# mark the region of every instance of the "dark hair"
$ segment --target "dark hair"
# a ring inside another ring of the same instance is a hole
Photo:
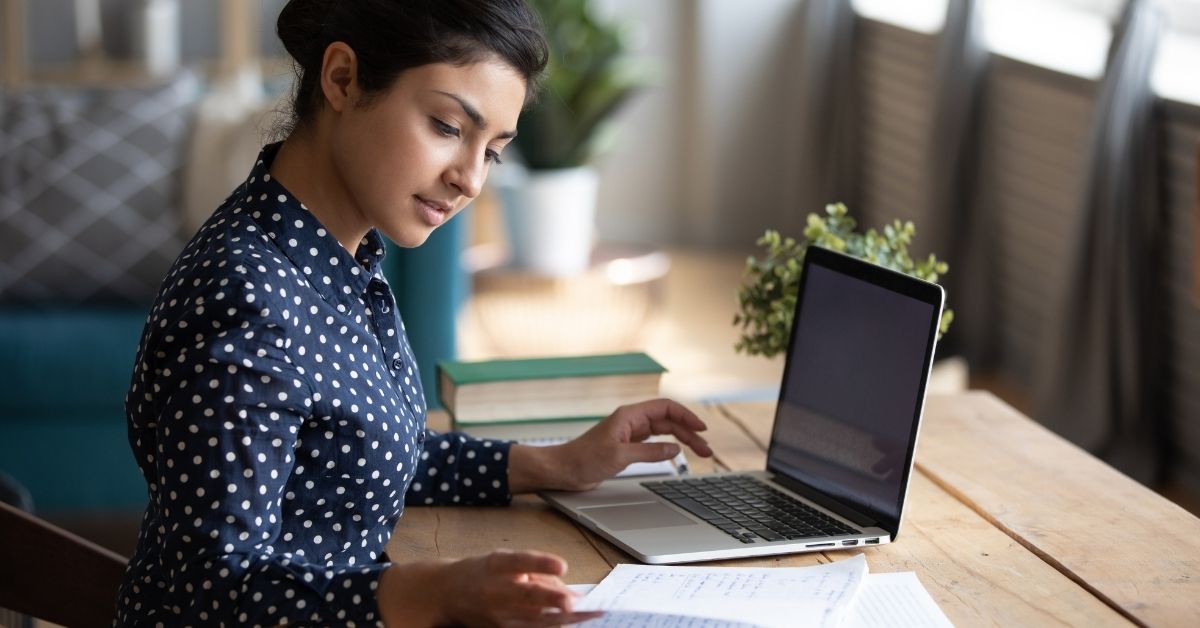
[[[548,60],[548,47],[537,15],[521,0],[289,0],[277,19],[277,34],[293,60],[297,75],[288,132],[305,126],[322,106],[323,98],[319,86],[319,76],[325,50],[333,42],[342,41],[356,52],[358,67],[357,79],[367,102],[390,87],[401,71],[432,63],[471,64],[494,54],[520,74],[526,81],[526,103],[532,101],[538,89],[538,82]]]

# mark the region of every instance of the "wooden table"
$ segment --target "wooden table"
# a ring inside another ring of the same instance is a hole
[[[1200,520],[1023,416],[988,393],[970,392],[929,398],[902,529],[895,543],[875,548],[722,562],[718,564],[753,566],[805,566],[865,554],[872,572],[914,571],[952,622],[962,626],[1109,625],[1200,626]],[[529,496],[519,496],[509,508],[412,508],[405,513],[387,550],[394,560],[468,556],[501,548],[550,550],[569,560],[569,583],[598,583],[616,563],[635,562],[628,555]],[[715,461],[690,459],[697,470],[763,468],[773,414],[773,403],[740,403],[694,408],[709,425],[707,436],[716,452]],[[431,416],[431,426],[446,419]]]

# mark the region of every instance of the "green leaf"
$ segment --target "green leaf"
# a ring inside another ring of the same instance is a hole
[[[549,169],[585,165],[614,143],[614,131],[605,124],[638,91],[654,82],[654,69],[647,61],[629,58],[625,25],[597,20],[588,0],[531,0],[531,4],[541,16],[551,53],[540,99],[526,110],[518,122],[518,137],[513,141],[530,169]]]
[[[870,228],[864,233],[856,232],[857,224],[842,202],[825,205],[825,216],[810,212],[807,216],[802,238],[784,237],[776,230],[768,230],[755,243],[766,250],[761,260],[751,255],[747,259],[743,285],[738,289],[737,299],[740,309],[733,324],[741,326],[742,332],[734,347],[739,353],[772,357],[783,351],[788,344],[805,251],[809,245],[816,244],[849,254],[917,277],[936,282],[939,276],[949,271],[948,264],[931,254],[917,262],[908,249],[916,233],[913,222],[896,220],[884,225],[882,233]],[[953,310],[945,309],[939,324],[939,334],[947,333],[954,318]]]

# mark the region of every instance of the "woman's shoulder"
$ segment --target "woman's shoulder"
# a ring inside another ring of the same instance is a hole
[[[187,317],[188,312],[215,319],[244,318],[250,314],[267,321],[284,322],[289,293],[297,293],[305,281],[297,269],[258,225],[249,212],[238,206],[228,203],[216,211],[204,224],[177,259],[164,279],[151,314],[174,319]]]

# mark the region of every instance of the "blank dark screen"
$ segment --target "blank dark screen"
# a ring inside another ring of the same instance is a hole
[[[808,266],[795,334],[772,440],[770,467],[831,495],[897,518],[907,464],[908,442],[918,416],[917,409],[925,368],[925,354],[932,330],[933,305],[812,263]]]

